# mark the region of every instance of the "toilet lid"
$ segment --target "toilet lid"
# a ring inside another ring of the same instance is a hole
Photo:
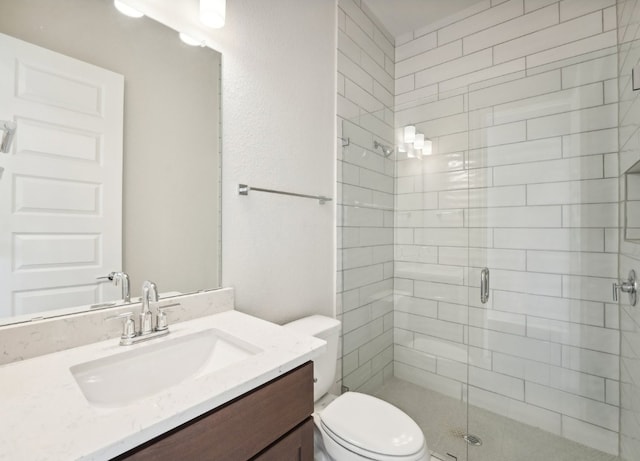
[[[418,452],[424,447],[424,437],[422,432],[415,422],[407,415],[399,409],[390,404],[379,399],[368,395],[354,392],[347,392],[334,400],[321,412],[320,417],[322,423],[326,428],[345,442],[365,451],[390,456],[408,456]]]

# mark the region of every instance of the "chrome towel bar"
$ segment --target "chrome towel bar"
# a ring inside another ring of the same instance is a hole
[[[245,184],[239,184],[238,189],[239,195],[248,195],[250,191],[254,191],[270,193],[284,195],[315,199],[319,201],[319,204],[323,205],[327,202],[332,201],[332,198],[327,197],[323,196],[318,196],[288,192],[269,189],[253,187],[251,187]]]

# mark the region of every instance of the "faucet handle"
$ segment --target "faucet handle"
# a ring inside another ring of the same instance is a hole
[[[163,306],[157,306],[156,327],[156,331],[163,331],[168,329],[168,325],[166,313],[164,311],[167,309],[169,309],[180,306],[182,305],[179,303],[174,303]]]
[[[133,312],[126,312],[111,316],[105,318],[105,320],[109,320],[124,319],[123,326],[121,337],[121,342],[132,339],[136,336],[135,325],[133,318]]]
[[[97,277],[96,280],[106,280],[113,281],[115,273],[116,272],[112,272],[105,276]]]

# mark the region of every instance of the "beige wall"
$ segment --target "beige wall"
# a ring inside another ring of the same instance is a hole
[[[162,291],[177,290],[185,292],[219,285],[219,161],[220,55],[209,49],[189,47],[179,40],[176,32],[147,18],[132,19],[119,14],[109,0],[0,0],[0,32],[125,75],[123,247],[123,268],[131,277],[133,295],[137,293],[143,280],[154,280]]]

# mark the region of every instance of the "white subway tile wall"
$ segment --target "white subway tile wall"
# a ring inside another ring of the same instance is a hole
[[[393,359],[394,193],[394,155],[386,159],[381,150],[374,148],[374,141],[394,147],[394,124],[395,45],[394,40],[358,0],[338,0],[339,27],[338,36],[338,145],[342,146],[342,138],[349,138],[349,145],[338,149],[341,154],[338,159],[338,305],[338,317],[342,322],[342,362],[339,366],[338,376],[342,375],[342,384],[352,390],[371,391],[383,384],[385,377],[393,376]],[[419,48],[435,46],[434,37],[421,38]],[[434,221],[437,217],[426,214],[422,213],[412,219]],[[409,58],[413,53],[410,47],[401,52]]]
[[[484,2],[463,14],[404,36],[397,42],[395,74],[395,129],[411,123],[433,141],[434,154],[421,160],[397,158],[395,194],[395,297],[393,335],[395,376],[554,433],[617,456],[619,431],[629,459],[640,459],[639,421],[640,345],[640,314],[625,308],[619,319],[610,288],[618,274],[618,110],[637,116],[623,135],[634,151],[620,166],[632,164],[640,155],[640,137],[634,136],[640,117],[640,103],[617,93],[616,0],[510,0],[502,2]],[[368,256],[355,253],[351,257],[364,268],[348,276],[349,288],[382,282],[384,271],[369,262]],[[635,39],[640,19],[640,0],[618,1],[618,21],[625,10],[627,41]],[[357,314],[363,332],[348,344],[359,347],[384,330],[373,330],[369,312]],[[621,84],[629,85],[630,61],[638,62],[640,46],[622,46],[630,58],[621,59]],[[480,268],[491,268],[491,292],[488,304],[479,301]],[[373,95],[353,101],[361,111],[376,107]],[[380,215],[354,216],[358,224],[379,225]],[[620,369],[620,338],[624,351]],[[621,334],[618,324],[630,327]],[[640,249],[632,257],[640,260]]]
[[[632,69],[640,63],[640,0],[618,0],[617,7],[619,56],[618,54],[619,96],[619,135],[620,157],[619,174],[620,197],[627,195],[631,205],[640,198],[637,175],[628,175],[626,182],[624,173],[629,167],[640,160],[640,146],[637,134],[640,124],[640,93],[632,90],[631,77]],[[640,459],[640,309],[629,305],[628,297],[624,294],[620,299],[619,318],[612,321],[619,324],[621,337],[620,387],[607,383],[607,399],[620,405],[620,452],[622,458],[629,461]],[[623,227],[620,232],[620,244],[619,273],[624,277],[631,268],[640,273],[640,246],[637,241],[626,241]],[[629,223],[636,227],[637,217],[634,213],[625,217]],[[623,225],[625,218],[624,203],[620,204],[620,221]],[[627,234],[627,237],[636,239],[639,237]]]

